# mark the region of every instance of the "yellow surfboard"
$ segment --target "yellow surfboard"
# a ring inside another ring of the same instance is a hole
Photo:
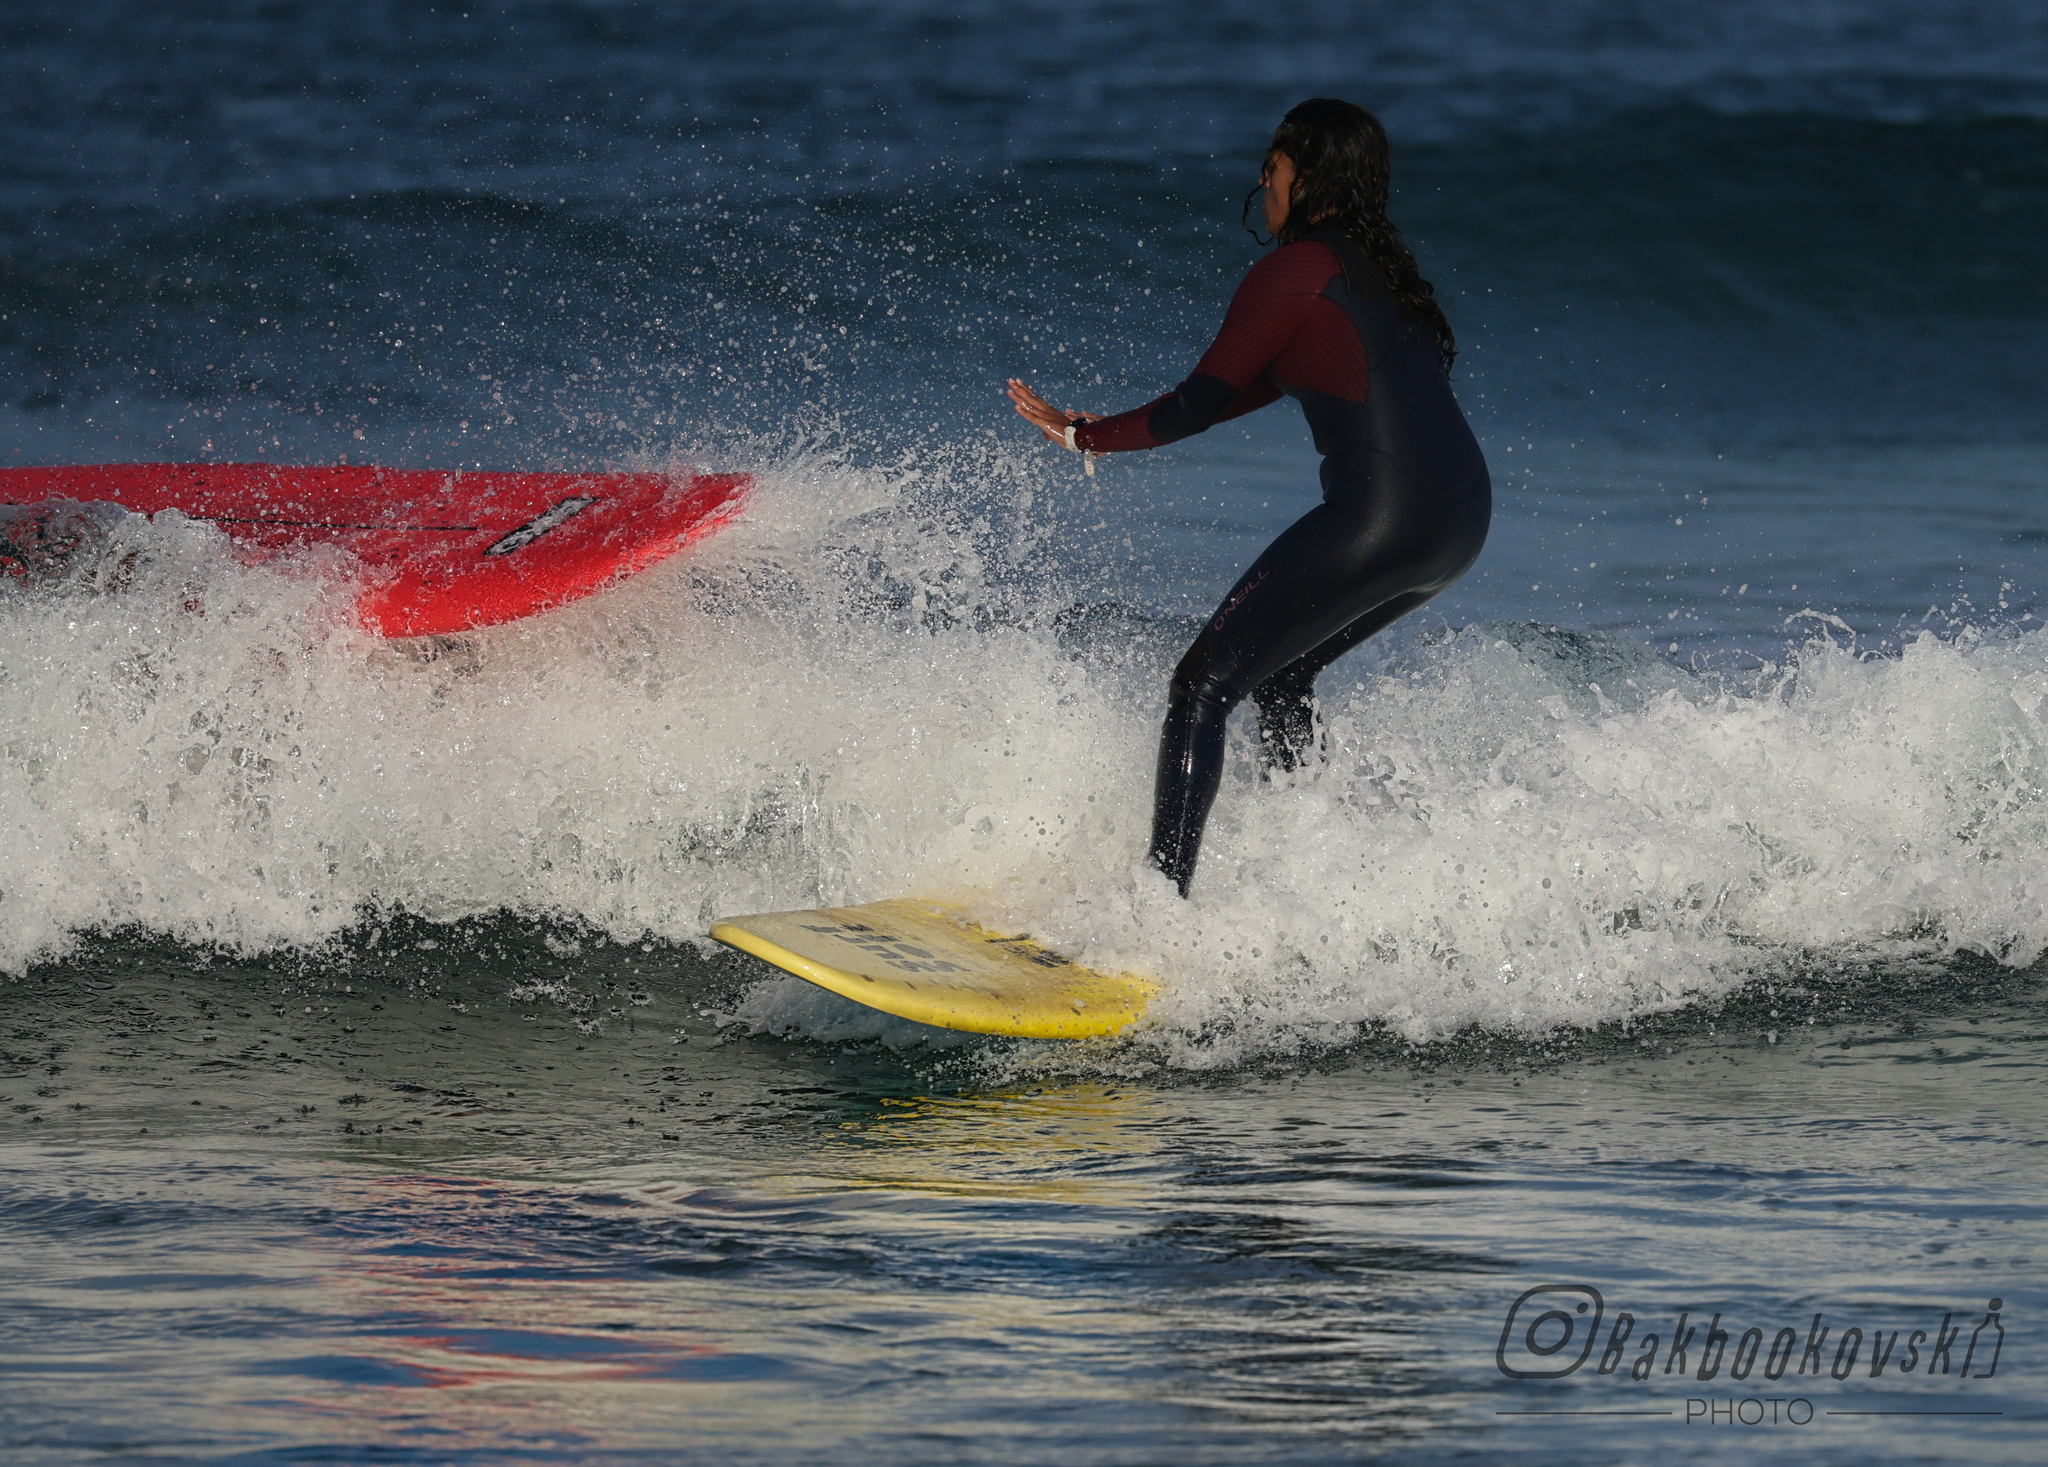
[[[713,927],[709,936],[838,994],[891,1015],[955,1030],[1019,1037],[1075,1039],[1117,1033],[1138,1019],[1158,988],[1151,980],[1088,970],[1020,935],[1007,936],[986,930],[940,904],[898,898],[854,907],[755,914],[726,919]]]

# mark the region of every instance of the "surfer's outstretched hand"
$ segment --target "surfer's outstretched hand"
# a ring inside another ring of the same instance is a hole
[[[1007,393],[1019,414],[1040,428],[1047,439],[1064,445],[1066,429],[1073,420],[1094,421],[1101,415],[1089,413],[1069,413],[1056,409],[1020,379],[1012,378],[1008,380]]]

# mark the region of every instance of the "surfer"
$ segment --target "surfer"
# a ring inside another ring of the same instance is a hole
[[[1489,527],[1491,502],[1487,465],[1447,383],[1456,348],[1451,328],[1406,243],[1386,217],[1391,160],[1384,131],[1372,113],[1345,101],[1313,98],[1292,109],[1276,130],[1243,214],[1262,193],[1265,226],[1281,247],[1255,265],[1237,289],[1216,339],[1186,381],[1153,403],[1110,417],[1058,410],[1016,378],[1007,387],[1017,411],[1055,442],[1086,455],[1152,448],[1184,438],[1289,395],[1300,402],[1322,460],[1323,501],[1280,535],[1230,589],[1174,671],[1159,753],[1150,860],[1187,896],[1206,820],[1221,781],[1228,714],[1248,696],[1256,705],[1264,763],[1272,770],[1295,770],[1316,751],[1313,682],[1324,667],[1455,582],[1477,558]]]

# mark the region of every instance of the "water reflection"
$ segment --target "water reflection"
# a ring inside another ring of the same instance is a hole
[[[0,1439],[85,1451],[424,1462],[577,1461],[684,1453],[741,1461],[955,1460],[1228,1462],[1558,1453],[1566,1436],[1502,1433],[1495,1411],[1572,1400],[1579,1383],[1503,1383],[1491,1362],[1504,1304],[1529,1283],[1583,1277],[1653,1309],[1710,1306],[1790,1318],[1818,1290],[1851,1312],[1879,1278],[1888,1297],[1951,1296],[1955,1269],[1997,1272],[2014,1327],[2046,1306],[2023,1263],[2040,1244],[2041,1211],[2004,1159],[2038,1139],[2038,986],[1897,991],[1864,1022],[1768,1040],[1775,997],[1624,1036],[1540,1049],[1471,1045],[1413,1058],[1372,1048],[1257,1073],[970,1087],[953,1056],[690,1033],[689,989],[667,990],[600,1034],[528,1021],[477,983],[307,985],[272,972],[186,966],[94,985],[19,983],[10,1015],[21,1105],[0,1145],[0,1228],[13,1308],[0,1322]],[[1578,1423],[1568,1441],[1579,1460],[1622,1463],[1669,1444],[1641,1427]],[[2039,1383],[2015,1353],[2016,1412]],[[1979,1456],[2005,1449],[1986,1427],[1969,1439]]]

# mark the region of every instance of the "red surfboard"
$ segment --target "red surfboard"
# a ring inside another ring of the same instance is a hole
[[[322,544],[338,545],[358,557],[368,574],[357,605],[364,626],[388,638],[461,632],[515,620],[579,599],[666,558],[735,516],[752,481],[747,475],[627,473],[572,474],[399,470],[367,466],[289,466],[262,464],[115,464],[0,469],[0,505],[32,506],[54,500],[109,502],[149,516],[170,510],[215,523],[240,547],[267,556]],[[0,572],[25,573],[13,556],[0,555]]]

